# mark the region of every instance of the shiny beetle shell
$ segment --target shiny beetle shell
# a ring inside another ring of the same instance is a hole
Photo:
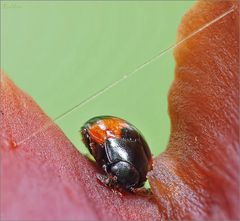
[[[143,186],[146,179],[147,172],[152,169],[152,156],[149,147],[141,133],[131,124],[124,120],[113,116],[98,116],[100,117],[95,117],[87,121],[81,129],[82,139],[88,149],[95,159],[98,166],[102,168],[104,175],[98,175],[98,179],[105,184],[109,186],[122,188],[132,190]]]

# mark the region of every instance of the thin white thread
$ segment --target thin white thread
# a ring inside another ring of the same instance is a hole
[[[164,50],[158,54],[154,56],[148,60],[128,74],[123,75],[121,78],[113,82],[104,88],[100,90],[94,94],[70,109],[65,112],[54,119],[52,123],[47,124],[32,134],[28,137],[20,141],[17,145],[19,145],[23,143],[27,140],[45,130],[49,127],[55,122],[62,119],[64,117],[65,117],[71,113],[75,110],[84,106],[88,103],[95,99],[99,96],[103,94],[107,91],[121,83],[123,81],[127,79],[131,76],[151,63],[152,63],[169,51],[173,49],[181,44],[187,40],[200,32],[208,27],[234,11],[234,8],[231,8],[231,9],[214,19],[210,22],[204,25],[200,28],[192,33],[182,40]]]

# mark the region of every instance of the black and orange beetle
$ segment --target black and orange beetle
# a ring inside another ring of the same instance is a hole
[[[82,139],[88,149],[95,159],[98,166],[102,168],[105,174],[97,176],[100,181],[106,185],[111,187],[120,188],[132,191],[143,186],[146,179],[147,172],[152,169],[152,156],[149,147],[141,133],[131,124],[124,120],[113,116],[101,116],[95,117],[87,121],[81,129]]]

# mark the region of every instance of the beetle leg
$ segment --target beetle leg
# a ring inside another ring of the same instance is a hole
[[[117,182],[117,176],[112,176],[111,178],[114,183]]]
[[[118,194],[122,199],[123,195],[122,193],[121,191],[120,193],[121,189],[111,188],[111,190],[114,194]]]
[[[107,186],[109,186],[110,182],[110,181],[109,177],[105,176],[101,174],[96,174],[98,180],[102,183]]]
[[[111,176],[110,174],[109,179],[110,181],[109,186],[112,187],[111,189],[114,194],[118,194],[121,198],[123,195],[121,191],[123,190],[117,185],[116,186],[117,181],[117,177],[115,176]]]
[[[98,174],[96,175],[98,180],[104,185],[108,187],[110,187],[111,190],[114,194],[118,194],[122,199],[123,195],[121,191],[123,190],[117,186],[116,185],[117,177],[115,176],[110,176],[112,175],[106,176],[105,176],[101,174]]]
[[[145,187],[138,188],[130,187],[129,189],[132,193],[142,196],[151,196],[152,194],[151,189],[148,188],[147,190]]]
[[[116,176],[112,176],[108,174],[107,176],[100,174],[98,174],[96,175],[98,180],[105,185],[109,187],[115,187],[116,185],[117,178]]]
[[[104,163],[102,167],[102,168],[105,173],[108,174],[107,167]]]

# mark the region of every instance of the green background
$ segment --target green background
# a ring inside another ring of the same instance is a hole
[[[91,117],[99,115],[113,115],[126,119],[135,125],[144,135],[149,144],[154,155],[158,154],[165,149],[169,138],[170,128],[167,100],[168,91],[174,76],[174,65],[173,50],[169,50],[157,59],[138,70],[134,74],[130,74],[135,69],[156,55],[164,51],[176,42],[176,33],[182,17],[194,2],[190,1],[95,1],[88,2],[82,1],[19,1],[13,2],[1,1],[1,66],[17,85],[31,95],[47,114],[54,119],[103,88],[129,74],[129,77],[85,105],[78,108],[56,122],[79,150],[83,153],[87,152],[80,139],[79,130],[83,123]]]

